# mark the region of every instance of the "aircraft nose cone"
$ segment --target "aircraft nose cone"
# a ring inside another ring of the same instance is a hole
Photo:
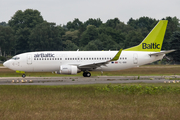
[[[8,68],[10,67],[10,63],[11,62],[7,61],[3,63],[4,66]]]

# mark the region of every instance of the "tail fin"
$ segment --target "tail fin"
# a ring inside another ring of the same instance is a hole
[[[168,21],[166,20],[160,20],[157,24],[151,31],[143,41],[138,45],[124,50],[125,51],[145,51],[160,52],[161,50],[164,37]]]

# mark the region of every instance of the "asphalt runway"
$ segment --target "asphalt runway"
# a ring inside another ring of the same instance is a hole
[[[97,84],[122,83],[165,83],[163,82],[169,83],[170,81],[170,83],[174,82],[173,80],[169,80],[169,78],[180,78],[180,76],[176,76],[178,75],[174,76],[139,76],[141,77],[135,76],[103,76],[91,77],[87,78],[85,77],[28,77],[24,78],[20,77],[0,77],[0,85],[72,85],[89,84]],[[180,82],[180,80],[176,80],[175,82]]]

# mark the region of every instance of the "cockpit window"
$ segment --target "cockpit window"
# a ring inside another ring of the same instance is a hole
[[[21,58],[16,56],[11,59],[15,60],[19,60]]]

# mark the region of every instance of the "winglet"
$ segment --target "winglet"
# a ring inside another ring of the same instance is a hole
[[[114,56],[115,57],[110,60],[111,61],[117,61],[118,60],[123,49],[120,49],[118,53]]]

